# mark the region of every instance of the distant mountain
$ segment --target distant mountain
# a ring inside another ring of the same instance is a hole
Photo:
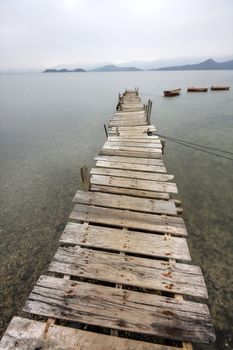
[[[209,59],[197,64],[188,64],[180,66],[172,66],[150,69],[152,71],[168,71],[189,70],[232,70],[233,68],[233,60],[232,60],[225,62],[217,62],[212,59]]]
[[[121,67],[114,65],[107,65],[105,66],[99,67],[95,69],[91,70],[94,72],[113,72],[130,71],[141,71],[141,69],[134,67]]]
[[[61,69],[47,69],[44,71],[42,72],[45,73],[63,73],[78,72],[87,72],[83,69],[81,68],[71,69],[73,70],[63,68]]]

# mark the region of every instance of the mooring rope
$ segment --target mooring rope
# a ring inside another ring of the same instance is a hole
[[[215,150],[215,151],[227,154],[232,154],[233,156],[233,152],[212,147],[208,146],[206,146],[191,142],[185,140],[177,139],[173,137],[156,133],[153,133],[153,134],[168,140],[169,141],[194,149],[211,155],[217,156],[217,157],[233,161],[233,158],[225,156],[224,155],[208,151],[208,149]]]

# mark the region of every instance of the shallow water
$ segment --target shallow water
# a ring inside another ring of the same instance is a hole
[[[105,140],[103,125],[113,113],[118,93],[128,88],[140,87],[141,98],[146,102],[149,97],[153,102],[152,121],[162,134],[214,147],[233,151],[233,90],[226,92],[211,92],[200,94],[189,94],[185,92],[187,86],[209,86],[213,84],[224,84],[233,86],[233,71],[202,71],[198,72],[154,72],[57,74],[0,75],[0,133],[1,199],[0,203],[1,221],[0,233],[1,275],[0,321],[2,330],[14,314],[19,314],[29,293],[40,274],[45,272],[58,246],[58,241],[71,209],[71,200],[76,190],[82,187],[79,174],[80,166],[85,163],[92,165],[93,159]],[[209,293],[209,306],[217,334],[216,344],[209,346],[197,346],[196,349],[230,349],[232,345],[231,335],[232,329],[232,248],[232,205],[233,161],[217,157],[166,141],[165,161],[169,172],[175,174],[189,235],[189,246],[194,263],[202,266]],[[164,98],[160,95],[163,90],[178,87],[184,88],[181,96],[173,98]]]

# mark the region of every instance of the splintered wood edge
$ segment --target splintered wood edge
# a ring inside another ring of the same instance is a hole
[[[0,343],[0,350],[5,350],[22,349],[26,350],[37,349],[48,349],[59,350],[64,349],[71,350],[75,349],[90,350],[133,350],[131,349],[140,350],[179,350],[183,349],[179,347],[167,346],[123,338],[120,338],[108,335],[81,330],[63,326],[55,325],[51,324],[48,328],[46,323],[39,321],[31,320],[19,317],[14,317],[10,323]]]

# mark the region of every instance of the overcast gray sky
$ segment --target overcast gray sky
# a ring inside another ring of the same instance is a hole
[[[54,66],[58,64],[112,62],[116,63],[134,60],[149,60],[165,58],[188,57],[227,57],[233,55],[233,0],[92,0],[0,0],[0,69],[6,69],[42,67]]]

